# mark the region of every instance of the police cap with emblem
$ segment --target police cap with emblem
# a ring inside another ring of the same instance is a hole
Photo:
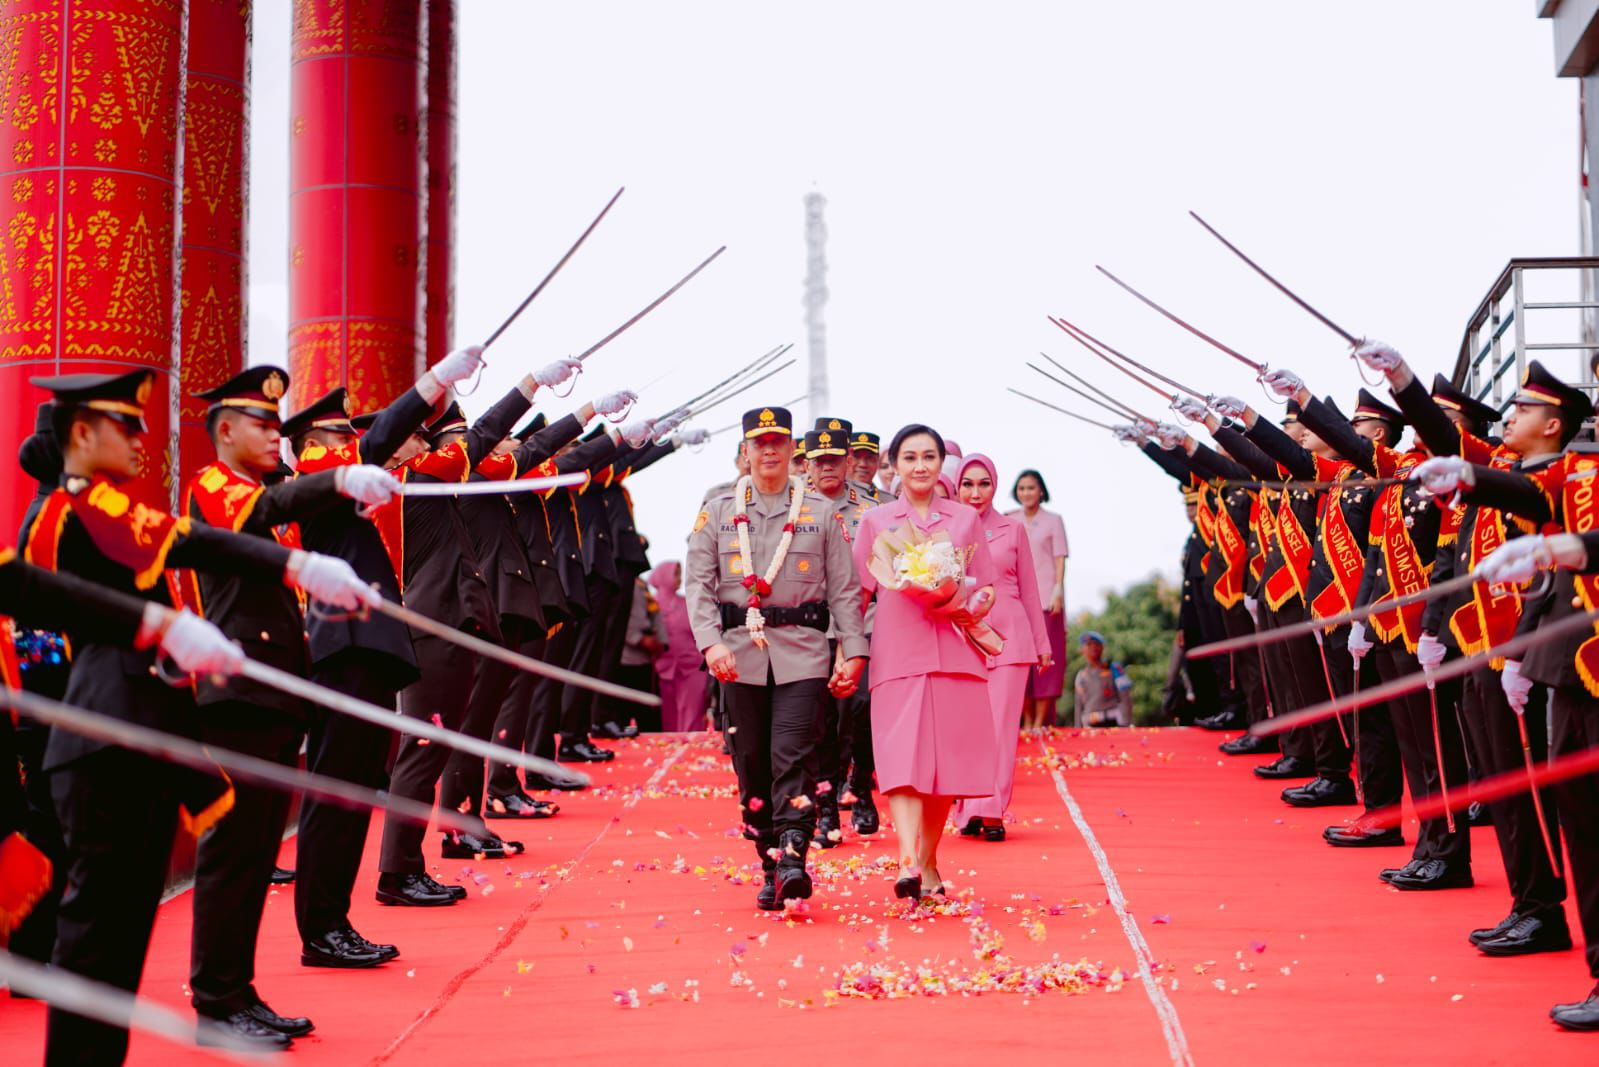
[[[442,414],[427,425],[425,433],[432,440],[447,434],[464,433],[469,429],[469,424],[457,401],[451,400],[446,406]]]
[[[1280,424],[1285,427],[1289,425],[1300,421],[1301,406],[1297,400],[1289,399],[1287,402],[1285,416],[1280,420]]]
[[[850,450],[858,452],[869,452],[877,455],[881,450],[880,435],[863,431],[853,432],[850,441]]]
[[[806,433],[804,440],[804,451],[807,458],[815,458],[827,456],[847,457],[847,436],[839,432],[826,429],[814,429]]]
[[[341,387],[333,390],[284,421],[280,430],[285,437],[294,438],[312,429],[324,429],[345,433],[353,432],[354,428],[351,423],[351,404],[345,388]]]
[[[145,432],[148,428],[144,418],[145,407],[153,391],[155,372],[149,369],[141,369],[121,374],[73,374],[29,379],[30,384],[52,392],[57,405],[55,418],[58,435],[75,411],[87,409],[115,418],[135,432]]]
[[[746,440],[769,434],[778,434],[792,437],[792,414],[784,407],[768,407],[745,412],[742,419],[743,435]]]
[[[257,366],[248,369],[210,390],[193,394],[193,398],[209,402],[208,416],[223,410],[233,410],[275,423],[280,421],[279,401],[287,390],[289,375],[285,370],[272,366]]]
[[[1484,428],[1501,419],[1501,413],[1491,406],[1471,397],[1468,393],[1457,387],[1442,374],[1435,374],[1430,395],[1440,407],[1462,413],[1475,427]]]
[[[1518,394],[1513,398],[1516,404],[1536,404],[1552,406],[1559,410],[1563,424],[1562,443],[1568,443],[1581,427],[1583,420],[1593,414],[1592,404],[1582,391],[1563,382],[1547,371],[1537,360],[1528,362]]]
[[[847,439],[853,431],[851,420],[828,417],[821,417],[816,420],[813,429],[817,431],[827,431],[835,435],[840,439]]]
[[[1390,436],[1396,438],[1406,425],[1403,414],[1396,409],[1383,403],[1367,390],[1363,388],[1357,393],[1357,404],[1353,415],[1348,421],[1355,423],[1367,420],[1379,420],[1389,425]]]

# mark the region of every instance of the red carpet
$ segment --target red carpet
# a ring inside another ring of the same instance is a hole
[[[1178,730],[1089,733],[1059,732],[1044,746],[1026,744],[1008,843],[948,839],[943,874],[963,891],[959,900],[909,918],[874,865],[895,855],[887,833],[819,855],[818,892],[805,913],[774,918],[753,909],[752,847],[736,837],[730,774],[716,744],[701,735],[635,742],[553,821],[497,826],[526,840],[528,855],[506,863],[440,863],[436,875],[472,884],[473,897],[453,909],[384,909],[371,901],[376,865],[366,864],[353,920],[370,938],[399,943],[403,957],[379,971],[347,973],[300,968],[289,891],[269,901],[257,987],[277,1010],[312,1015],[319,1028],[282,1061],[299,1064],[506,1064],[642,1053],[655,1063],[716,1062],[788,1044],[807,1058],[966,1063],[983,1054],[1007,1063],[1599,1063],[1599,1036],[1561,1033],[1545,1017],[1552,1002],[1579,999],[1590,988],[1580,950],[1509,961],[1483,958],[1465,942],[1467,930],[1499,920],[1509,904],[1491,830],[1476,831],[1476,889],[1405,895],[1380,884],[1376,869],[1403,862],[1409,849],[1333,850],[1318,839],[1325,817],[1287,809],[1242,760],[1218,756],[1215,735]],[[142,992],[174,1007],[184,1004],[190,908],[185,894],[163,908]],[[39,1062],[43,1009],[0,998],[0,1061]],[[1125,923],[1050,768],[1056,767],[1125,896]],[[130,1063],[169,1065],[203,1058],[136,1035]],[[1146,940],[1153,973],[1141,978],[1139,946]]]

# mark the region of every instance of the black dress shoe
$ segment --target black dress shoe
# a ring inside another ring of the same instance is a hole
[[[983,823],[981,817],[971,817],[959,831],[960,836],[976,838],[981,837],[983,832]]]
[[[269,883],[275,885],[282,885],[291,884],[295,881],[296,873],[295,869],[288,869],[275,866],[269,878]]]
[[[1550,1012],[1553,1021],[1563,1028],[1575,1031],[1599,1031],[1599,990],[1578,1004],[1556,1005]]]
[[[1409,874],[1415,871],[1425,860],[1413,859],[1402,867],[1394,868],[1384,868],[1379,871],[1379,878],[1385,882],[1390,882],[1393,878],[1402,874]]]
[[[524,794],[497,795],[490,793],[487,797],[482,816],[487,819],[540,819],[552,817],[560,808],[556,805],[534,799]]]
[[[314,1031],[314,1026],[310,1019],[305,1017],[284,1017],[275,1013],[265,1002],[258,1002],[244,1010],[260,1023],[292,1038],[304,1036]]]
[[[1218,731],[1230,731],[1244,728],[1247,724],[1242,716],[1236,712],[1223,712],[1205,718],[1197,719],[1193,725],[1207,730]]]
[[[1400,890],[1437,890],[1455,888],[1469,888],[1475,884],[1470,868],[1465,866],[1451,866],[1446,860],[1433,858],[1423,861],[1410,871],[1397,873],[1387,881]]]
[[[841,844],[843,839],[839,810],[830,797],[827,802],[818,802],[818,818],[812,845],[824,849],[834,848]]]
[[[612,760],[616,757],[613,751],[596,746],[585,739],[558,747],[557,759],[562,762],[603,762]]]
[[[1478,951],[1491,956],[1515,956],[1571,949],[1573,943],[1563,912],[1545,919],[1535,916],[1523,916],[1499,935],[1477,942]]]
[[[783,905],[778,899],[775,878],[775,866],[774,869],[765,871],[762,887],[757,894],[756,901],[758,909],[766,911],[775,911],[782,910]]]
[[[1253,768],[1253,773],[1258,777],[1266,779],[1308,778],[1314,777],[1316,772],[1312,764],[1292,756],[1284,755],[1271,763]]]
[[[357,944],[367,950],[379,954],[385,961],[397,958],[400,954],[398,947],[392,944],[373,943],[357,932],[353,927],[346,925],[343,932]]]
[[[1282,794],[1283,801],[1295,807],[1317,807],[1351,805],[1356,803],[1354,785],[1349,779],[1330,779],[1319,776],[1302,786],[1285,789]]]
[[[1468,939],[1474,946],[1484,941],[1498,937],[1510,928],[1519,918],[1518,914],[1513,911],[1491,928],[1481,928],[1472,930],[1468,935]]]
[[[497,838],[492,838],[464,832],[444,832],[441,848],[442,858],[459,859],[502,859],[508,854],[505,844]]]
[[[607,721],[593,727],[590,732],[590,737],[612,740],[620,740],[638,736],[638,727],[630,723],[625,727],[614,721]]]
[[[374,946],[355,935],[353,930],[347,929],[330,931],[321,937],[302,944],[301,965],[332,968],[357,969],[376,967],[389,959]]]
[[[586,790],[588,786],[573,779],[554,780],[542,775],[529,772],[525,776],[525,785],[527,790],[538,791],[556,790],[561,791],[579,791]]]
[[[1007,836],[1007,832],[1006,828],[1003,824],[991,825],[985,825],[983,828],[983,836],[986,841],[991,842],[1004,842]]]
[[[1323,832],[1324,841],[1336,847],[1382,847],[1403,846],[1405,842],[1401,830],[1396,827],[1381,829],[1357,821],[1353,824],[1345,826],[1329,826]]]
[[[420,874],[380,873],[375,898],[381,904],[392,906],[433,907],[454,905],[457,899],[442,887],[434,888],[437,884]]]
[[[468,892],[467,887],[457,884],[449,884],[441,883],[425,873],[420,876],[430,887],[436,891],[448,893],[458,901],[466,899]]]
[[[1249,734],[1221,743],[1217,748],[1225,755],[1253,755],[1277,753],[1281,750],[1275,738],[1264,738]]]
[[[856,803],[851,814],[852,826],[858,835],[869,835],[877,833],[880,828],[880,819],[878,810],[870,794],[857,794]]]
[[[210,1047],[238,1045],[251,1052],[284,1051],[292,1045],[292,1039],[289,1035],[267,1026],[246,1010],[241,1010],[219,1019],[204,1018],[197,1032],[197,1044]]]

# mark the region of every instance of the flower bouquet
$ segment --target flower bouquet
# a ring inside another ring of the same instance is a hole
[[[945,532],[924,533],[908,522],[901,527],[878,534],[868,568],[881,587],[897,591],[920,603],[929,614],[950,616],[951,625],[983,656],[997,656],[1004,647],[1004,637],[981,619],[991,607],[992,591],[966,592],[974,582],[965,572],[975,547],[957,548]]]

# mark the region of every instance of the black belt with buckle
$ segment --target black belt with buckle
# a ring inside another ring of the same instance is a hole
[[[797,626],[814,629],[825,633],[830,627],[830,613],[828,605],[820,600],[791,607],[761,607],[761,612],[766,627]],[[722,603],[720,607],[722,628],[724,632],[745,627],[747,606]]]

